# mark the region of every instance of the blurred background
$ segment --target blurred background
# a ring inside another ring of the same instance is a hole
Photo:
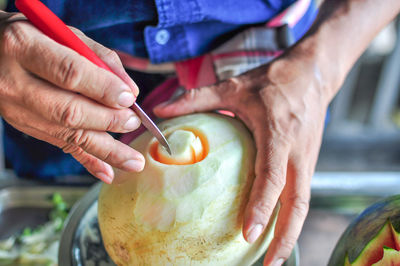
[[[393,194],[398,194],[400,184],[400,19],[398,18],[379,34],[354,66],[338,94],[330,105],[324,137],[315,175],[312,184],[312,195],[310,212],[299,240],[300,260],[302,265],[326,265],[330,255],[338,239],[349,223],[366,207],[378,199]],[[56,191],[60,192],[68,203],[82,197],[94,179],[85,177],[69,177],[64,184],[75,184],[76,188],[48,185],[40,184],[16,178],[11,169],[5,169],[3,153],[0,149],[0,238],[9,237],[12,232],[24,228],[24,224],[13,224],[11,219],[23,219],[22,213],[30,213],[35,216],[33,223],[39,224],[45,222],[51,203],[45,201]],[[0,0],[0,9],[4,3]],[[34,202],[37,196],[39,200]]]
[[[400,21],[398,17],[394,22],[387,26],[374,40],[352,69],[341,89],[331,104],[326,128],[315,175],[312,184],[312,193],[311,208],[299,241],[301,265],[326,265],[336,243],[342,233],[350,222],[367,206],[378,199],[390,195],[399,194],[400,182],[400,101],[399,97],[400,87]]]

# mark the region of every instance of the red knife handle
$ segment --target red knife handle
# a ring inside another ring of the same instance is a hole
[[[38,0],[16,0],[15,5],[31,22],[34,25],[50,38],[63,45],[70,48],[86,58],[98,66],[111,72],[113,72],[90,48],[61,21],[54,13]]]

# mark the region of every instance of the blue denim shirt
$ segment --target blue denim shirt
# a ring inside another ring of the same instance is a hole
[[[264,23],[294,2],[295,0],[164,0],[139,0],[134,1],[122,0],[92,0],[88,1],[76,0],[41,0],[67,24],[78,28],[97,41],[108,47],[120,50],[135,56],[148,57],[154,63],[177,61],[200,55],[215,47],[239,30],[252,25]],[[315,6],[311,4],[311,7],[300,24],[293,29],[295,37],[299,38],[308,28],[316,14]],[[13,3],[9,3],[8,10],[15,10]]]
[[[84,32],[90,37],[108,47],[120,50],[135,56],[148,57],[154,63],[182,60],[199,55],[211,50],[236,32],[250,26],[264,23],[294,2],[295,0],[157,0],[142,0],[138,1],[118,0],[41,0],[45,4],[67,24],[78,28]],[[18,175],[44,178],[83,173],[85,169],[68,154],[64,154],[60,149],[21,133],[6,123],[5,128],[4,141],[6,158]],[[315,5],[311,5],[306,14],[292,30],[295,40],[299,39],[309,27],[316,15]],[[13,1],[9,1],[7,11],[16,11]]]

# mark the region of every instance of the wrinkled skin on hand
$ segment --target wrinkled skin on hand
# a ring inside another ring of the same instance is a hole
[[[306,58],[291,57],[287,55],[269,64],[209,87],[204,87],[188,91],[175,101],[163,103],[154,109],[155,113],[161,117],[168,117],[197,112],[210,111],[219,109],[232,111],[243,121],[252,132],[257,146],[257,154],[255,167],[256,173],[256,178],[253,184],[250,198],[246,208],[243,229],[244,236],[249,243],[254,242],[266,226],[276,204],[280,200],[281,206],[274,238],[265,257],[265,265],[269,265],[274,262],[283,263],[289,256],[299,235],[309,207],[310,191],[310,184],[316,163],[319,151],[328,101],[324,95],[317,68]]]
[[[89,172],[108,183],[112,181],[114,173],[110,165],[129,171],[140,171],[144,166],[144,159],[142,155],[128,146],[113,139],[106,131],[117,132],[127,132],[136,129],[140,124],[140,120],[129,107],[133,104],[138,93],[138,88],[126,73],[117,55],[112,51],[91,40],[75,29],[71,29],[108,64],[115,74],[100,68],[70,49],[59,44],[47,37],[28,22],[19,14],[0,12],[0,114],[7,122],[17,129],[29,135],[62,148],[64,152],[69,153],[83,165]]]
[[[281,204],[274,238],[264,260],[264,265],[281,265],[288,257],[299,235],[308,211],[310,195],[310,185],[320,147],[326,110],[329,103],[339,89],[352,66],[378,32],[400,13],[400,0],[385,0],[378,3],[373,0],[325,0],[319,9],[319,14],[307,34],[292,48],[273,62],[215,85],[189,91],[175,101],[158,106],[154,111],[162,118],[195,112],[225,109],[234,112],[247,126],[252,131],[257,147],[257,154],[255,167],[256,176],[245,212],[243,230],[243,234],[248,242],[252,242],[258,237],[265,227],[277,202]],[[373,12],[374,20],[369,18]]]
[[[374,37],[382,28],[400,13],[400,4],[399,0],[386,0],[378,6],[374,0],[345,0],[341,1],[331,0],[323,3],[319,10],[318,17],[309,31],[297,44],[275,61],[238,76],[214,85],[188,91],[175,101],[165,103],[155,108],[155,113],[161,117],[177,116],[194,112],[210,111],[219,109],[232,111],[243,121],[252,132],[257,146],[257,154],[255,166],[256,176],[246,208],[244,217],[243,234],[248,243],[254,242],[263,231],[277,202],[281,203],[275,234],[264,260],[264,265],[281,265],[289,256],[299,235],[308,211],[310,195],[310,185],[319,152],[327,106],[338,90],[352,66]],[[369,19],[370,13],[374,13],[374,20]]]

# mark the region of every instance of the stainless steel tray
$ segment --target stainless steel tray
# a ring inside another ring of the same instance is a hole
[[[88,188],[78,187],[52,186],[35,185],[34,183],[27,185],[14,185],[0,188],[0,239],[3,239],[17,233],[26,227],[30,227],[33,228],[48,221],[48,214],[52,207],[52,197],[55,192],[60,193],[63,198],[70,207],[87,192]]]
[[[70,213],[63,231],[60,243],[59,252],[59,266],[84,265],[97,265],[108,266],[115,265],[107,254],[103,245],[98,224],[97,215],[97,200],[101,185],[101,183],[97,183],[74,207]],[[284,265],[287,266],[299,266],[299,253],[297,245],[291,256]],[[255,263],[254,266],[261,266],[263,258],[259,258],[261,259]]]

